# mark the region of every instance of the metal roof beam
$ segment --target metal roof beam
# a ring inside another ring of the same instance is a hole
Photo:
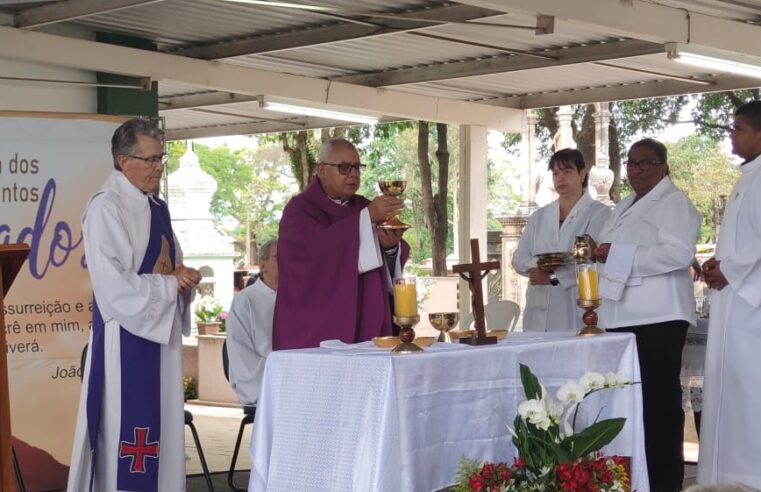
[[[259,97],[235,93],[215,91],[207,91],[198,93],[164,96],[159,96],[159,106],[162,111],[187,109],[226,104],[256,101]]]
[[[461,3],[503,11],[550,15],[569,24],[626,37],[658,43],[676,42],[753,56],[761,57],[761,44],[748,41],[761,38],[761,27],[744,22],[731,20],[640,0],[629,0],[625,2],[606,0],[457,0]],[[556,32],[563,31],[556,23]]]
[[[755,88],[759,86],[759,79],[741,76],[725,75],[719,76],[704,77],[699,80],[710,83],[703,85],[699,85],[689,82],[673,80],[662,80],[597,87],[589,87],[581,89],[523,95],[508,96],[503,98],[482,101],[486,103],[518,109],[526,109],[601,102],[671,96],[698,93],[716,92]]]
[[[665,51],[663,45],[637,40],[617,40],[608,42],[582,46],[535,51],[544,58],[517,54],[491,57],[483,59],[433,64],[425,66],[342,76],[332,79],[344,82],[375,87],[379,87],[454,79],[459,78],[558,66],[653,54]]]
[[[209,60],[264,53],[311,46],[354,39],[408,31],[433,27],[431,20],[446,22],[462,22],[503,14],[499,11],[464,5],[454,4],[404,13],[401,19],[390,19],[388,15],[376,17],[362,17],[362,23],[338,23],[298,29],[287,32],[185,48],[172,52],[179,55]],[[412,20],[416,17],[422,20]]]
[[[14,19],[14,25],[20,28],[29,29],[42,26],[116,11],[141,5],[156,3],[165,0],[61,0],[37,7],[28,8],[17,13]]]
[[[346,122],[329,120],[311,117],[302,117],[289,120],[263,120],[250,122],[172,129],[166,131],[166,140],[178,140],[222,136],[243,135],[312,129],[352,126]],[[291,125],[293,128],[283,129],[283,125]],[[384,119],[384,123],[394,121],[394,119]]]
[[[417,119],[463,125],[479,125],[503,131],[517,131],[520,127],[520,112],[488,105],[386,89],[380,89],[247,67],[215,61],[205,61],[179,56],[7,27],[0,27],[0,57],[56,66],[150,78],[157,81],[173,81],[184,86],[235,93],[253,96],[264,95],[316,107],[327,107],[331,109],[353,109],[400,119]]]

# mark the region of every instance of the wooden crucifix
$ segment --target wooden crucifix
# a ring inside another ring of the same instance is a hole
[[[474,345],[496,344],[497,340],[495,336],[487,337],[485,328],[482,280],[490,270],[500,269],[500,261],[480,263],[479,243],[477,239],[471,239],[471,255],[472,263],[454,265],[452,269],[454,273],[458,273],[461,277],[469,283],[471,294],[472,309],[475,321],[476,335],[471,337],[461,338],[459,342]]]

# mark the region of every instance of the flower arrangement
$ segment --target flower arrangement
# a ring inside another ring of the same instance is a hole
[[[219,315],[219,319],[221,323],[220,330],[222,333],[226,332],[226,319],[227,319],[229,315],[229,311],[222,311]]]
[[[197,390],[196,386],[195,381],[192,377],[188,376],[183,376],[184,399],[185,401],[192,400],[197,398]]]
[[[216,322],[220,321],[220,315],[222,311],[222,307],[216,299],[210,296],[202,296],[196,303],[194,314],[198,322],[207,323]]]
[[[527,366],[520,364],[520,372],[523,388],[527,399],[519,404],[512,430],[512,441],[518,453],[512,464],[483,462],[465,457],[461,463],[454,491],[459,492],[554,492],[558,491],[577,492],[630,492],[630,484],[624,457],[605,457],[600,450],[614,439],[624,426],[625,418],[614,418],[597,421],[580,432],[575,431],[579,405],[587,395],[609,388],[619,388],[632,383],[613,373],[604,374],[587,372],[579,380],[571,380],[560,387],[554,399]]]

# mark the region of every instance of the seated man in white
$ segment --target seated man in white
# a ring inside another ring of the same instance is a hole
[[[278,281],[277,250],[277,238],[264,243],[260,249],[260,279],[235,295],[226,323],[227,339],[227,348],[229,359],[229,381],[243,406],[254,406],[260,394],[266,358],[272,350],[272,333],[273,317]]]

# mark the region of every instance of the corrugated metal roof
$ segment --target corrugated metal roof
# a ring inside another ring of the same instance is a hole
[[[102,30],[151,39],[169,47],[213,42],[289,30],[299,27],[339,23],[336,19],[317,12],[296,9],[271,7],[220,0],[168,0],[163,2],[129,8],[101,15],[92,16],[79,21],[79,24],[97,30]],[[364,0],[360,2],[348,0],[321,0],[318,5],[334,9],[338,13],[360,10],[364,12],[389,12],[422,5],[437,5],[441,3],[392,0]]]
[[[680,8],[699,13],[735,20],[758,20],[761,13],[761,1],[757,0],[660,0],[655,3],[676,8]]]
[[[410,68],[425,69],[425,82],[392,86],[394,90],[460,100],[485,101],[513,96],[617,86],[658,81],[669,81],[713,75],[704,70],[675,63],[661,53],[608,60],[465,77],[456,65],[451,72],[461,78],[433,80],[453,64],[464,62],[489,64],[495,60],[503,61],[509,52],[541,52],[548,49],[577,48],[620,39],[617,33],[602,26],[591,27],[587,24],[556,18],[553,33],[540,35],[535,32],[537,15],[509,13],[472,21],[430,26],[413,32],[402,32],[333,41],[325,44],[310,44],[309,34],[303,35],[303,46],[228,58],[221,62],[252,68],[316,78],[337,78],[359,74],[378,73],[389,75]],[[331,8],[345,18],[302,10],[278,8],[220,0],[167,0],[79,19],[75,24],[98,31],[119,33],[156,40],[162,50],[173,51],[178,48],[221,43],[282,33],[297,33],[318,26],[345,27],[347,22],[364,22],[359,13],[415,12],[454,4],[443,1],[413,0],[289,0]],[[275,116],[250,102],[192,109],[164,110],[169,128],[233,127]],[[761,0],[652,0],[648,3],[729,19],[756,23],[761,19]],[[215,93],[181,84],[159,81],[159,95],[163,99],[179,95],[211,95]],[[528,29],[483,25],[483,23],[524,26]],[[292,130],[294,121],[307,120],[289,117],[287,128]],[[276,128],[278,121],[266,123],[267,128]],[[624,9],[626,2],[615,2]]]

